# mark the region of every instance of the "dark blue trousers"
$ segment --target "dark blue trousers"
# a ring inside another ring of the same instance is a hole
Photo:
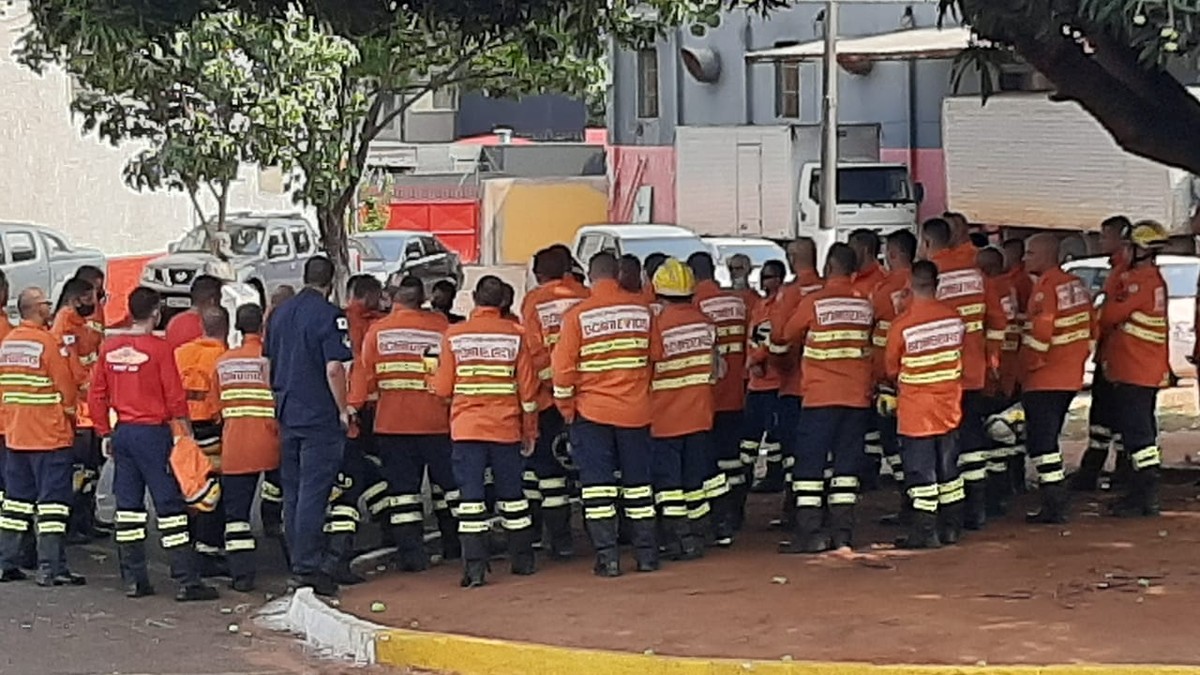
[[[6,490],[0,516],[0,569],[9,570],[19,567],[23,539],[33,530],[36,519],[36,534],[39,539],[45,536],[65,537],[73,497],[72,480],[74,468],[71,450],[66,448],[52,451],[9,451],[4,467]],[[38,567],[41,572],[52,575],[67,571],[60,546],[44,549],[39,545]],[[46,556],[47,551],[53,551],[53,559]]]
[[[710,432],[700,432],[677,437],[652,439],[653,455],[653,482],[656,502],[663,519],[687,518],[693,520],[701,519],[709,513],[710,507],[703,485],[710,473],[711,437]]]
[[[485,500],[484,472],[490,466],[492,471],[497,507],[503,527],[510,532],[530,530],[532,526],[529,504],[524,496],[522,478],[526,459],[520,455],[521,444],[477,441],[454,441],[452,452],[453,474],[460,493],[459,516],[459,533],[463,535],[479,535],[487,532],[489,515]]]
[[[631,520],[653,520],[655,516],[651,471],[650,435],[648,427],[624,428],[592,422],[578,416],[570,428],[573,457],[580,473],[585,520],[616,520],[616,506],[619,498],[623,504],[625,516]],[[619,490],[614,476],[619,472],[621,477]]]
[[[380,434],[375,437],[382,463],[381,473],[388,486],[387,497],[379,514],[384,524],[392,526],[414,526],[419,530],[423,523],[424,518],[421,488],[427,469],[432,491],[444,494],[443,501],[456,502],[456,483],[451,460],[451,442],[448,435],[390,435]]]
[[[830,506],[853,506],[858,499],[859,476],[865,457],[864,441],[869,409],[840,406],[805,407],[802,414],[803,422],[793,469],[793,490],[796,497],[796,506],[801,508],[820,507],[827,501]],[[831,457],[832,474],[826,487],[825,469]]]
[[[341,429],[329,430],[282,427],[281,432],[281,464],[280,471],[284,504],[283,509],[284,527],[293,575],[316,575],[321,569],[325,545],[325,524],[331,492],[342,465],[346,442],[345,434]]]
[[[257,543],[252,531],[251,522],[251,513],[255,495],[259,488],[260,473],[225,475],[221,478],[224,525],[224,547],[233,579],[253,582],[256,574],[256,555]]]

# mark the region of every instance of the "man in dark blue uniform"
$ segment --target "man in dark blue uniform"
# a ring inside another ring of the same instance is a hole
[[[304,269],[304,289],[271,314],[263,353],[271,360],[271,376],[281,434],[281,473],[284,503],[284,523],[294,587],[311,586],[316,594],[333,595],[338,587],[322,563],[325,546],[324,526],[331,493],[343,460],[348,425],[346,364],[352,360],[348,323],[343,311],[327,300],[333,288],[334,267],[329,259],[319,256],[308,259]]]

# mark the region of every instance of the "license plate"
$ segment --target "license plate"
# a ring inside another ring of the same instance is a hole
[[[166,297],[165,303],[167,307],[176,308],[188,308],[192,305],[189,297]]]

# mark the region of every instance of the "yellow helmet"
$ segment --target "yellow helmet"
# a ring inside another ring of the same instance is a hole
[[[655,272],[653,276],[653,286],[656,294],[671,297],[686,297],[692,295],[695,284],[694,274],[688,266],[674,258],[668,258]]]
[[[1130,240],[1133,245],[1139,248],[1155,250],[1163,248],[1167,244],[1169,236],[1164,226],[1154,220],[1143,220],[1136,223],[1133,227],[1130,234]]]

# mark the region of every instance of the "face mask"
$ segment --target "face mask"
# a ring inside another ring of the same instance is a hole
[[[95,312],[96,308],[96,304],[88,304],[84,305],[80,305],[75,308],[78,314],[82,317],[86,317],[90,316]]]

